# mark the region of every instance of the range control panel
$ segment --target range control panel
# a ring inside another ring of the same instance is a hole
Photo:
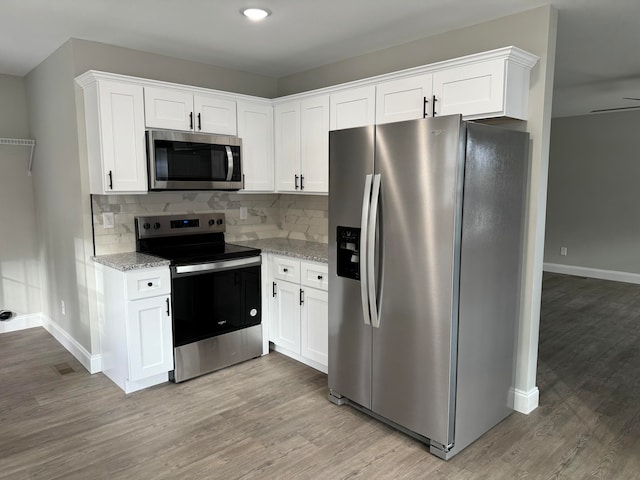
[[[136,235],[138,239],[176,235],[200,234],[205,233],[224,233],[226,229],[225,213],[210,213],[208,214],[193,214],[150,216],[145,216],[135,217],[135,221]]]

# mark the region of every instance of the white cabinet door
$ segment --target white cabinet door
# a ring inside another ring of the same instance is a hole
[[[329,134],[329,96],[325,95],[302,100],[300,113],[301,117],[301,169],[300,190],[305,192],[328,193],[328,156]]]
[[[279,280],[275,282],[274,290],[276,295],[273,298],[274,304],[273,315],[273,321],[271,325],[273,329],[271,336],[273,343],[286,349],[295,354],[300,354],[300,289],[298,284],[288,282]]]
[[[483,118],[503,115],[504,106],[505,72],[505,60],[500,59],[491,61],[461,66],[440,71],[433,74],[433,91],[437,99],[436,108],[436,116],[461,113],[465,118]]]
[[[266,105],[238,102],[237,110],[238,135],[242,140],[242,156],[245,191],[274,191],[273,123],[273,106]]]
[[[88,154],[90,164],[91,194],[106,194],[126,192],[147,193],[147,174],[143,101],[143,90],[140,86],[100,80],[97,84],[97,104],[88,107],[86,111]],[[95,114],[99,119],[98,123],[94,123]],[[84,95],[92,95],[91,90]]]
[[[295,101],[283,104],[279,104],[275,106],[275,133],[274,137],[275,141],[275,165],[276,191],[293,192],[300,190],[300,154],[301,150],[300,141],[300,102]]]
[[[375,124],[375,86],[370,86],[360,87],[331,94],[330,99],[330,130],[336,130],[371,125]]]
[[[236,108],[236,103],[235,101],[214,96],[198,94],[193,97],[194,113],[194,132],[212,133],[237,136]]]
[[[311,288],[305,288],[303,291],[303,304],[301,310],[301,355],[325,366],[328,366],[328,292]]]
[[[190,131],[194,128],[193,95],[189,92],[178,90],[165,89],[153,87],[144,87],[144,95],[146,127],[153,128]]]
[[[425,74],[382,83],[376,86],[376,124],[418,119],[432,116],[432,74]]]
[[[173,356],[171,319],[169,307],[170,301],[170,296],[160,296],[128,302],[127,340],[129,355],[129,381],[137,381],[173,370]]]

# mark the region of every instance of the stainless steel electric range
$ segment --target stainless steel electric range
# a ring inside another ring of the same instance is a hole
[[[261,292],[261,258],[259,249],[226,243],[224,236],[226,225],[224,213],[135,217],[136,251],[157,256],[170,261],[171,277],[171,295],[175,370],[168,375],[176,383],[262,355]]]

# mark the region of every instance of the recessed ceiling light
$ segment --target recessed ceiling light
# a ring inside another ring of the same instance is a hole
[[[251,20],[254,21],[259,21],[265,18],[271,14],[271,11],[261,8],[246,8],[242,10],[241,9],[241,13]]]

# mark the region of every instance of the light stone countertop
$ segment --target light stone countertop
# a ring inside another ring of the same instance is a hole
[[[266,239],[240,241],[230,241],[230,243],[261,249],[263,252],[290,256],[296,258],[323,263],[328,263],[328,245],[324,243],[300,240],[294,240],[286,238],[272,238]]]
[[[156,267],[167,266],[170,264],[169,260],[146,254],[135,252],[129,252],[125,253],[111,254],[91,257],[94,262],[122,271],[128,271],[137,269],[152,268]]]
[[[284,238],[265,239],[227,242],[229,243],[261,249],[263,252],[283,255],[305,260],[323,263],[328,263],[328,245],[324,243]],[[170,262],[159,257],[136,252],[125,252],[127,253],[110,254],[91,257],[94,262],[122,271],[168,266]]]

